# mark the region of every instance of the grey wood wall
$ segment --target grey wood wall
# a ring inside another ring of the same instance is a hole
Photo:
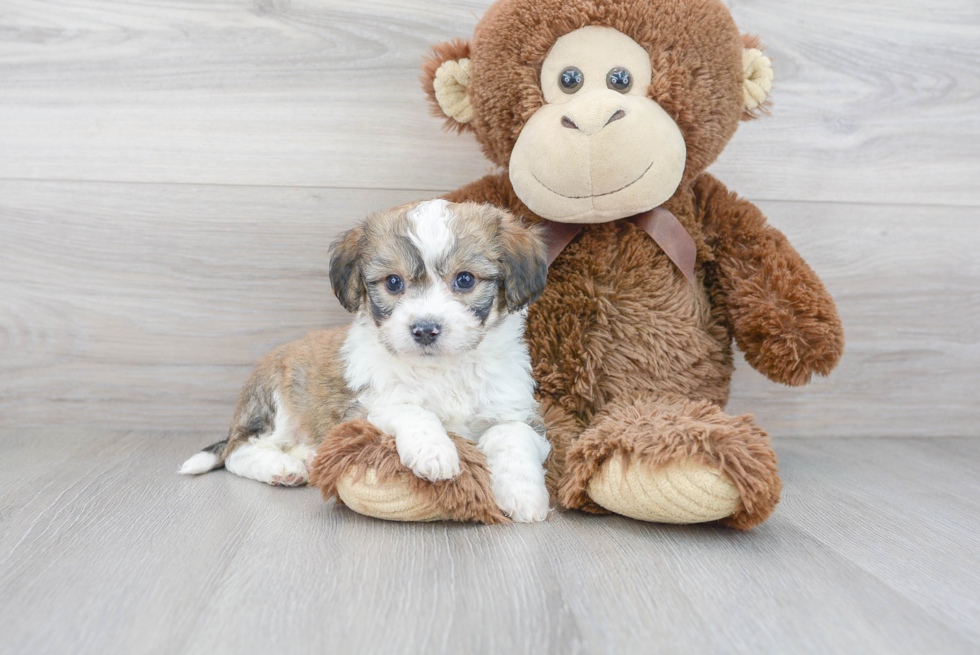
[[[428,113],[417,79],[420,57],[432,43],[469,34],[489,1],[362,0],[357,2],[245,0],[5,0],[0,8],[0,423],[6,426],[82,425],[124,429],[225,430],[237,392],[253,361],[271,347],[312,329],[346,321],[325,279],[326,247],[334,235],[366,212],[453,189],[490,170],[472,138],[446,134]],[[746,0],[732,6],[742,30],[762,35],[776,68],[773,116],[745,125],[711,171],[762,207],[822,276],[839,303],[849,338],[845,358],[835,374],[801,389],[778,388],[742,364],[735,377],[732,411],[752,411],[775,436],[980,436],[980,260],[980,4],[976,0],[808,1]]]

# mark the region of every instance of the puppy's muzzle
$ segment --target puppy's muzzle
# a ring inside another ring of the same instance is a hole
[[[424,346],[433,344],[436,340],[441,332],[441,326],[435,322],[429,321],[420,321],[411,326],[411,330],[414,338],[417,343]]]

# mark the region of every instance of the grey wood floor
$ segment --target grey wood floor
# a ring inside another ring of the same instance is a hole
[[[778,387],[738,362],[730,411],[753,412],[775,439],[787,488],[772,520],[747,535],[706,526],[670,527],[569,512],[536,526],[405,525],[377,522],[321,502],[312,489],[273,489],[218,472],[193,480],[174,475],[178,462],[225,431],[239,389],[255,359],[287,339],[349,319],[333,299],[325,276],[327,243],[365,213],[451,190],[484,174],[489,168],[473,138],[444,133],[428,112],[417,78],[420,58],[432,43],[467,36],[491,0],[3,0],[0,4],[0,618],[0,653],[325,653],[416,652],[701,653],[980,653],[980,257],[980,4],[975,0],[744,0],[729,3],[742,31],[761,35],[776,71],[772,116],[744,125],[711,171],[761,207],[819,273],[838,302],[848,336],[845,357],[833,375],[799,390]]]
[[[709,526],[664,526],[570,512],[532,526],[410,525],[376,521],[321,501],[315,490],[274,488],[238,478],[222,470],[194,479],[174,474],[179,462],[211,436],[141,432],[80,433],[62,430],[0,432],[0,522],[0,616],[2,653],[721,653],[980,653],[980,484],[975,471],[980,441],[973,439],[783,439],[776,442],[786,484],[784,499],[772,520],[746,534]]]

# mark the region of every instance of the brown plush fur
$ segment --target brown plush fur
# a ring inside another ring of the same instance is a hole
[[[710,265],[716,303],[724,308],[727,327],[734,336],[748,363],[775,382],[796,386],[808,383],[813,373],[828,375],[840,359],[844,345],[844,335],[835,305],[819,278],[791,246],[785,236],[767,223],[765,217],[757,207],[728,190],[712,176],[703,173],[694,186],[696,209],[702,220],[705,236],[714,256]]]
[[[323,440],[318,448],[310,472],[310,484],[319,487],[325,500],[337,495],[337,479],[352,473],[356,481],[369,469],[374,469],[379,483],[398,477],[406,481],[412,491],[442,510],[451,518],[457,521],[493,524],[511,522],[497,507],[491,490],[489,469],[484,456],[474,443],[450,433],[458,451],[462,473],[453,479],[434,483],[420,479],[401,463],[393,437],[383,433],[366,420],[358,419],[337,425]]]
[[[732,338],[745,351],[748,363],[779,383],[804,385],[814,373],[827,375],[843,353],[843,331],[834,304],[823,285],[781,233],[768,225],[758,208],[730,193],[704,170],[724,149],[743,115],[741,81],[743,47],[759,47],[758,39],[741,37],[727,9],[717,0],[500,0],[486,12],[470,44],[458,41],[436,47],[424,70],[425,89],[435,103],[431,80],[440,62],[466,54],[470,57],[472,79],[468,92],[475,118],[465,128],[474,132],[488,158],[506,168],[518,133],[544,101],[538,79],[542,61],[557,38],[586,25],[610,26],[633,38],[650,53],[654,77],[647,93],[676,121],[687,145],[686,167],[680,187],[666,204],[699,246],[695,285],[689,284],[646,232],[625,221],[585,226],[551,266],[545,293],[529,311],[527,335],[542,409],[553,451],[547,465],[549,486],[564,507],[600,510],[586,495],[587,483],[609,456],[622,451],[631,466],[659,467],[683,459],[714,467],[732,479],[741,496],[744,509],[724,521],[733,528],[748,529],[768,518],[778,501],[782,485],[767,435],[746,416],[727,416],[722,410],[727,401],[732,370]],[[533,222],[541,220],[516,197],[506,172],[488,176],[446,195],[450,201],[488,202]],[[344,457],[325,457],[332,467],[367,466],[380,462],[377,439],[370,455],[348,444]],[[464,471],[468,491],[492,506],[488,480],[468,468],[486,469],[477,452]],[[419,494],[438,494],[437,486],[413,479]],[[384,471],[394,474],[389,452]]]
[[[775,459],[765,433],[744,417],[728,417],[720,411],[727,401],[732,367],[731,339],[735,336],[749,363],[774,380],[788,384],[804,384],[813,373],[827,374],[841,357],[844,336],[833,302],[817,277],[778,231],[767,225],[757,208],[727,192],[715,179],[704,173],[691,190],[681,190],[666,204],[699,243],[698,285],[689,285],[650,237],[627,221],[586,226],[552,265],[545,293],[529,312],[528,336],[541,402],[553,449],[548,480],[557,484],[559,502],[565,507],[598,510],[584,494],[585,480],[614,450],[660,454],[641,460],[652,466],[700,451],[694,458],[729,474],[743,496],[744,510],[724,522],[745,530],[767,519],[778,501],[781,487]],[[695,403],[673,408],[674,424],[691,426],[690,440],[678,442],[656,432],[665,422],[652,419],[629,429],[609,416],[621,418],[623,401],[654,410],[654,399],[685,398]],[[516,199],[505,174],[490,176],[447,195],[447,199],[489,201],[533,220],[540,220]],[[577,441],[590,436],[590,443],[618,430],[623,434],[610,449],[578,450]],[[704,409],[697,401],[707,401],[717,410],[713,429],[698,429]],[[692,412],[686,419],[677,415],[687,409]]]
[[[468,47],[472,80],[468,93],[475,117],[466,128],[474,131],[488,159],[506,168],[515,141],[525,123],[544,102],[538,77],[542,62],[555,41],[562,36],[586,25],[610,26],[631,37],[650,53],[654,75],[647,93],[678,123],[687,144],[688,152],[684,179],[687,183],[715,160],[735,131],[742,112],[742,39],[727,9],[719,2],[712,0],[502,0],[491,6],[478,24]],[[424,71],[425,88],[436,112],[438,108],[429,77],[441,63],[465,47],[460,40],[436,46]]]
[[[472,126],[468,123],[460,123],[451,118],[445,116],[435,99],[434,81],[436,72],[441,64],[447,61],[465,59],[469,57],[469,45],[464,39],[455,39],[451,41],[433,46],[431,54],[424,58],[420,79],[423,85],[423,89],[432,101],[430,108],[430,112],[433,116],[445,119],[444,127],[449,130],[454,130],[460,133],[473,130]]]
[[[724,414],[716,404],[706,401],[693,401],[683,398],[666,398],[644,394],[629,394],[617,398],[570,447],[566,457],[566,468],[559,487],[559,500],[564,506],[603,512],[586,495],[586,486],[603,462],[617,452],[621,452],[630,464],[656,468],[683,460],[692,460],[723,472],[733,481],[742,499],[743,509],[723,521],[734,527],[750,527],[768,518],[778,500],[781,488],[776,459],[765,433],[753,423],[750,415],[732,417]]]

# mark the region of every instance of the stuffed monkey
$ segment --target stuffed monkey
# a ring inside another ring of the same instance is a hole
[[[457,40],[435,46],[424,66],[423,82],[435,112],[451,129],[474,134],[488,159],[503,169],[445,195],[448,200],[488,202],[545,227],[553,258],[544,295],[528,310],[527,335],[552,452],[546,468],[558,506],[592,512],[611,512],[646,521],[682,523],[717,521],[746,530],[767,519],[780,498],[781,483],[767,434],[747,415],[726,415],[734,339],[749,364],[778,384],[805,385],[814,373],[827,376],[840,359],[845,339],[835,305],[816,274],[759,210],[706,172],[743,121],[764,114],[773,72],[756,38],[741,36],[727,8],[718,0],[500,0],[486,11],[470,41]],[[506,521],[493,504],[492,484],[478,450],[460,443],[466,471],[456,480],[434,483],[419,480],[398,463],[392,440],[366,425],[343,425],[326,438],[314,466],[313,482],[360,513],[389,519]]]

